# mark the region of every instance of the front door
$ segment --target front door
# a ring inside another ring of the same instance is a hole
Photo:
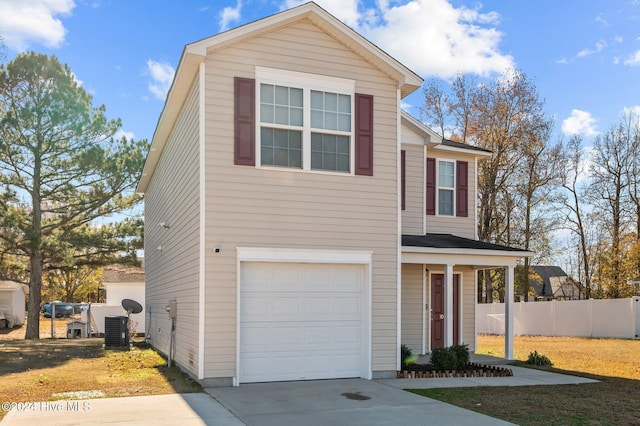
[[[446,314],[445,309],[446,305],[445,298],[445,285],[444,274],[431,274],[431,281],[431,349],[444,347],[444,334]],[[459,344],[458,327],[458,317],[459,275],[454,274],[453,279],[453,340],[454,344]]]

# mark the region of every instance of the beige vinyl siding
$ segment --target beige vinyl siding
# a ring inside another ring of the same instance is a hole
[[[476,189],[475,178],[476,174],[475,161],[473,156],[447,152],[446,155],[433,150],[428,152],[427,156],[438,160],[455,161],[460,160],[468,162],[468,177],[469,181],[468,200],[468,217],[429,215],[426,216],[426,225],[427,233],[444,233],[472,239],[476,239],[475,204]]]
[[[176,299],[178,308],[175,338],[175,361],[197,378],[198,370],[198,287],[199,213],[198,106],[198,86],[197,81],[193,86],[162,154],[145,196],[145,245],[146,299],[147,328],[153,345],[165,354],[169,352],[170,320],[165,308],[171,299]],[[158,226],[161,222],[165,223],[169,228]]]
[[[425,183],[424,170],[425,170],[424,145],[402,144],[402,149],[406,151],[406,161],[405,159],[406,173],[405,177],[406,185],[406,189],[405,210],[402,211],[402,234],[409,235],[423,235],[424,231],[423,226],[425,210],[423,205],[425,201],[424,197],[425,191],[424,187]],[[404,141],[406,128],[403,127],[403,139]]]
[[[423,331],[423,265],[419,264],[402,264],[402,292],[401,313],[402,335],[401,342],[409,347],[415,355],[422,353]]]
[[[205,377],[229,378],[234,376],[236,367],[237,291],[236,246],[373,250],[372,285],[372,366],[374,371],[396,371],[397,331],[396,293],[397,271],[397,98],[396,83],[306,20],[253,39],[210,53],[206,60],[206,207],[206,318]],[[374,177],[237,166],[233,165],[233,77],[254,78],[255,66],[269,67],[356,80],[356,92],[374,95]],[[214,247],[220,247],[220,253],[214,253]]]

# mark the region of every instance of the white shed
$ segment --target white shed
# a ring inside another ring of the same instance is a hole
[[[144,306],[145,300],[145,282],[144,267],[137,267],[115,264],[103,267],[103,283],[106,293],[106,304],[99,307],[98,305],[92,305],[92,310],[100,328],[104,321],[102,309],[108,309],[104,313],[104,315],[124,315],[121,303],[123,299],[132,299]],[[144,333],[146,312],[144,310],[141,314],[132,314],[132,319],[138,323],[137,328],[137,333]],[[104,332],[101,328],[100,332]]]
[[[7,325],[11,327],[24,324],[25,320],[25,298],[26,292],[25,288],[22,284],[11,281],[0,281],[0,325]]]

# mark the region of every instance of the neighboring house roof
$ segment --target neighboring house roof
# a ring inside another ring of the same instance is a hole
[[[313,2],[309,2],[302,5],[256,21],[226,31],[185,46],[163,109],[155,131],[147,159],[136,192],[144,193],[169,135],[195,78],[206,55],[218,50],[305,19],[309,20],[339,42],[398,82],[398,88],[403,98],[422,86],[423,79],[381,49]]]
[[[115,264],[103,267],[102,278],[103,283],[139,283],[145,281],[144,269],[140,267],[129,266],[125,265]]]
[[[0,281],[0,290],[16,290],[22,288],[25,292],[25,294],[28,294],[28,285],[26,290],[25,285],[12,281]]]
[[[566,273],[560,266],[543,266],[537,265],[530,268],[541,277],[542,281],[541,283],[536,280],[529,279],[530,284],[534,289],[538,295],[546,295],[553,296],[554,292],[553,288],[551,284],[551,279],[557,277],[567,277]]]
[[[425,247],[446,249],[465,249],[488,250],[494,250],[512,252],[520,252],[527,253],[526,250],[470,239],[448,234],[428,233],[424,235],[402,235],[402,246]]]

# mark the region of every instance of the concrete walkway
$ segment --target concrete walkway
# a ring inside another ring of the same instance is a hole
[[[394,425],[403,424],[474,425],[504,425],[509,423],[447,404],[403,391],[406,388],[432,388],[490,386],[524,386],[592,383],[597,381],[589,379],[506,365],[513,371],[513,377],[483,378],[451,378],[366,380],[353,379],[245,384],[235,388],[208,388],[205,393],[95,399],[79,401],[58,401],[29,404],[8,413],[2,422],[2,426],[45,424],[49,426],[85,424],[90,425],[115,425],[130,424],[153,425],[214,425],[218,426],[303,424],[310,425]],[[502,359],[473,355],[472,361],[486,364],[506,364]]]

